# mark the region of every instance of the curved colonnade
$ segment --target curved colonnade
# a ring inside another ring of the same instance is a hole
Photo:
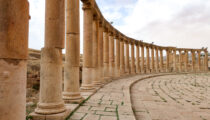
[[[66,108],[64,103],[79,103],[84,100],[80,93],[84,91],[93,92],[99,87],[117,78],[129,75],[165,72],[203,72],[208,71],[208,53],[207,49],[188,49],[172,47],[165,47],[147,43],[137,40],[128,37],[113,27],[103,16],[94,0],[80,0],[83,2],[84,20],[83,60],[82,83],[81,88],[79,84],[80,41],[79,0],[46,0],[45,31],[45,44],[41,51],[41,71],[40,94],[39,102],[35,111],[36,114],[49,115],[65,112]],[[0,54],[0,92],[1,90],[0,98],[2,98],[0,102],[0,111],[4,111],[0,115],[0,119],[12,119],[23,120],[25,117],[25,102],[26,88],[24,87],[26,83],[26,69],[28,50],[28,22],[30,18],[29,13],[29,4],[27,0],[8,0],[6,1],[0,0],[0,37],[1,35]],[[64,88],[62,88],[62,49],[66,48],[64,74]],[[12,106],[13,111],[11,112],[10,108],[7,106]],[[166,54],[166,60],[164,57],[164,50]],[[12,101],[16,98],[16,102]]]

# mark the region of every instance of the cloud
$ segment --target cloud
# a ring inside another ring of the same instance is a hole
[[[186,0],[185,2],[181,1],[173,0],[168,1],[164,0],[152,0],[152,2],[147,0],[139,0],[134,8],[132,14],[127,16],[124,20],[126,24],[119,26],[115,26],[124,33],[131,37],[138,39],[142,39],[147,42],[154,42],[157,44],[167,46],[174,46],[188,48],[200,48],[204,46],[206,47],[210,47],[210,32],[209,34],[210,28],[210,2],[202,0],[190,0],[192,1]]]

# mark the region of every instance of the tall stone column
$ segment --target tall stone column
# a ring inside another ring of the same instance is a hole
[[[197,51],[198,55],[198,70],[200,73],[201,69],[201,51],[199,50]]]
[[[62,64],[63,66],[62,59],[62,49],[64,48],[65,30],[65,9],[64,5],[65,1],[64,0],[60,1],[56,0],[46,0],[45,23],[45,45],[43,49],[42,47],[41,54],[41,67],[40,74],[41,72],[40,85],[40,95],[39,102],[35,111],[37,113],[46,115],[50,114],[54,114],[63,112],[67,109],[64,107],[64,103],[62,99]]]
[[[155,64],[154,61],[155,63],[154,58],[154,46],[152,46],[151,49],[151,71],[154,72],[155,72]]]
[[[109,74],[112,79],[115,75],[114,68],[115,70],[115,63],[114,48],[114,39],[113,34],[111,31],[109,34]]]
[[[106,28],[104,28],[104,52],[103,50],[104,54],[104,61],[103,59],[104,63],[104,81],[107,82],[108,82],[109,78],[110,78],[109,75],[109,41],[108,32]]]
[[[182,50],[179,50],[179,72],[182,72]]]
[[[93,54],[92,58],[93,64],[92,77],[93,77],[92,79],[94,88],[95,87],[100,87],[101,85],[101,83],[99,79],[100,75],[99,77],[100,74],[98,60],[98,50],[99,50],[98,46],[99,36],[98,37],[99,33],[99,21],[96,15],[94,15],[93,24],[93,41],[92,45],[93,43],[92,49],[93,47],[92,53],[93,51],[92,55]]]
[[[144,45],[142,43],[141,48],[141,72],[142,74],[145,73],[144,59]]]
[[[130,42],[126,41],[126,52],[125,65],[125,70],[126,74],[130,74],[130,62],[129,57],[130,59],[129,52],[129,43]]]
[[[120,77],[120,41],[118,37],[119,36],[115,36],[116,44],[116,51],[115,55],[116,53],[115,66],[115,77]]]
[[[208,51],[207,50],[203,51],[205,52],[205,71],[208,71]]]
[[[146,46],[146,50],[147,56],[146,54],[147,58],[146,61],[147,65],[146,63],[146,69],[147,73],[150,73],[150,57],[149,46]]]
[[[176,59],[176,49],[174,49],[173,52],[173,71],[176,72],[177,72]]]
[[[81,90],[84,91],[92,91],[96,88],[93,87],[92,69],[93,71],[93,63],[92,59],[93,55],[93,16],[92,9],[90,3],[83,3],[84,19],[84,26],[83,30],[84,34],[83,47],[83,66],[82,77],[82,81]]]
[[[122,39],[120,42],[120,76],[123,76],[125,73],[125,64],[124,57],[125,59],[124,54],[124,42]]]
[[[170,71],[169,68],[170,70],[169,65],[169,58],[170,50],[168,49],[166,49],[166,72],[168,72]]]
[[[63,98],[66,103],[80,103],[83,99],[80,94],[79,90],[80,82],[79,84],[80,62],[80,33],[79,14],[79,0],[67,0],[66,3],[66,15],[67,13],[66,20],[66,52],[65,57],[64,76],[64,87]]]
[[[188,72],[188,50],[185,50],[185,72]]]
[[[136,73],[135,68],[135,64],[134,51],[134,44],[132,40],[131,45],[131,74],[135,74]]]
[[[139,43],[137,41],[136,46],[136,72],[138,75],[141,71],[140,65],[139,62],[140,57],[139,54],[140,54],[139,51]]]
[[[104,74],[103,70],[104,72],[103,63],[103,25],[101,21],[99,24],[99,33],[98,38],[99,36],[98,41],[98,62],[99,68],[98,68],[100,72],[99,73],[99,77],[100,75],[99,79],[101,84],[105,83],[103,74]]]
[[[163,49],[161,47],[160,52],[160,71],[163,72]]]
[[[26,115],[26,96],[27,66],[28,49],[28,45],[29,13],[29,4],[27,0],[0,0],[0,57],[0,120],[24,120]]]
[[[158,51],[159,53],[158,48],[157,46],[156,49],[156,71],[158,74],[159,70],[159,56]]]
[[[192,71],[195,72],[195,51],[193,50],[191,50],[192,60]]]

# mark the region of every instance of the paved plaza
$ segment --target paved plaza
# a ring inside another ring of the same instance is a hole
[[[210,120],[210,74],[188,74],[186,75],[173,75],[158,77],[147,79],[140,81],[132,86],[131,91],[132,104],[137,120]]]
[[[163,74],[141,75],[116,80],[106,85],[100,89],[76,110],[74,112],[70,117],[69,120],[136,120],[199,120],[210,120],[210,74],[203,74],[191,74],[171,75]],[[165,76],[158,76],[163,75]]]

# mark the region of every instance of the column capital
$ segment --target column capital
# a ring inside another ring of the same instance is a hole
[[[91,2],[89,2],[89,0],[81,0],[83,2],[82,8],[83,10],[92,9],[92,5],[91,5]],[[83,1],[84,1],[84,2]]]

